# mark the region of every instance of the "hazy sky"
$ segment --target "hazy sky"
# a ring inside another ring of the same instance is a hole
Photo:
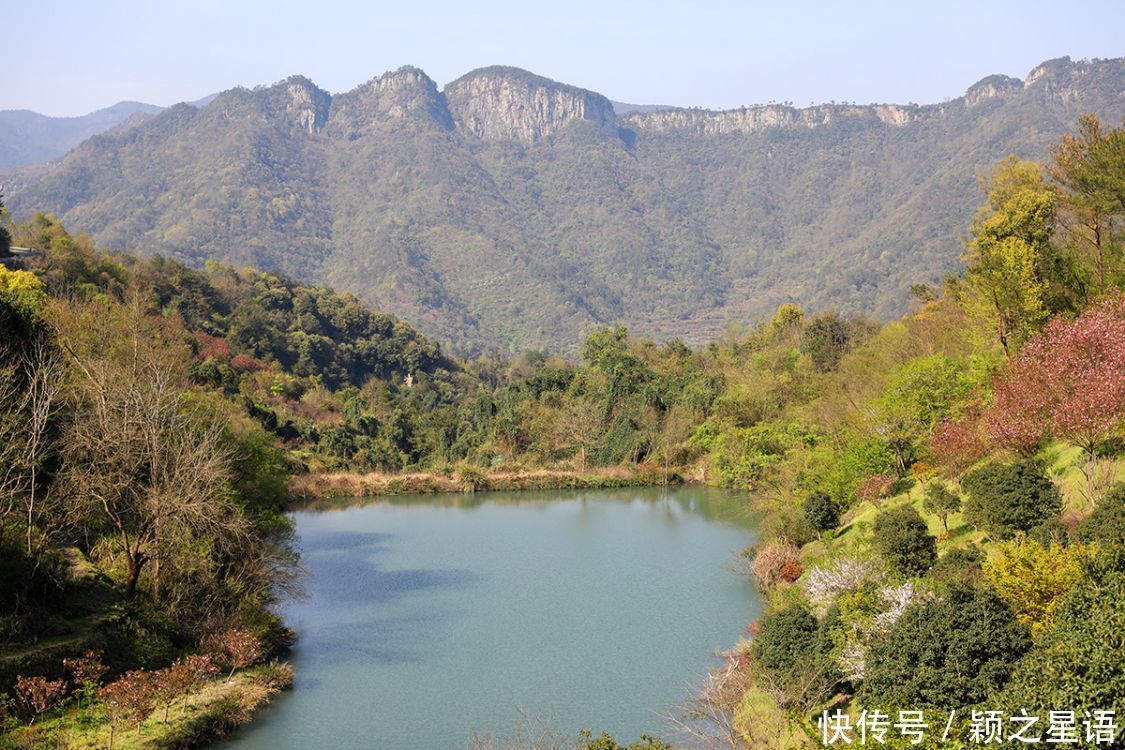
[[[0,74],[0,109],[26,108],[54,115],[81,114],[127,98],[165,105],[241,85],[269,84],[297,72],[335,93],[405,64],[417,65],[442,85],[474,68],[492,64],[514,65],[627,102],[727,108],[770,101],[932,102],[960,95],[973,82],[992,72],[1022,77],[1039,62],[1055,57],[1113,57],[1125,54],[1125,1],[1086,2],[979,0],[864,2],[858,1],[685,2],[588,0],[346,2],[342,0],[290,3],[261,0],[73,0],[7,0],[0,14],[0,40],[5,68]]]

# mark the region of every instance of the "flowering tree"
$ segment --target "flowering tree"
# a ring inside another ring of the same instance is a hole
[[[30,718],[29,725],[33,723],[37,717],[54,707],[66,694],[66,682],[62,680],[49,680],[42,676],[18,676],[15,682],[14,689],[15,706],[20,713]]]
[[[855,495],[859,502],[870,502],[877,507],[881,501],[889,496],[895,481],[894,476],[884,475],[876,475],[865,478],[856,488]]]
[[[110,728],[109,748],[112,750],[116,728],[121,722],[128,726],[139,726],[151,712],[155,701],[156,682],[153,673],[142,670],[134,670],[125,674],[117,680],[100,688],[98,694],[109,720]]]
[[[1073,322],[1058,316],[1039,334],[1029,340],[1023,350],[994,382],[994,401],[984,415],[989,432],[1003,445],[1020,453],[1033,453],[1047,435],[1072,442],[1094,455],[1101,444],[1120,430],[1125,418],[1125,294],[1117,292],[1089,308]]]
[[[247,629],[233,628],[208,637],[203,645],[218,662],[230,668],[228,680],[232,678],[237,669],[251,666],[261,659],[263,655],[263,650],[261,642],[255,634]]]
[[[176,699],[188,693],[201,681],[216,674],[218,670],[210,656],[205,654],[194,654],[182,657],[168,667],[155,673],[154,701],[163,706],[163,722],[167,723],[169,710]]]
[[[929,441],[929,446],[936,466],[949,476],[956,477],[961,476],[989,453],[989,444],[981,423],[983,408],[978,401],[969,404],[957,417],[948,418],[936,426]]]
[[[70,675],[72,683],[80,692],[81,696],[89,697],[98,687],[98,682],[107,670],[107,666],[101,661],[101,652],[89,650],[83,656],[70,659],[63,659],[63,666]]]
[[[849,556],[840,556],[825,566],[812,568],[807,575],[805,582],[806,594],[815,607],[819,614],[823,614],[841,593],[857,588],[866,582],[878,580],[883,577],[883,573],[876,561]]]

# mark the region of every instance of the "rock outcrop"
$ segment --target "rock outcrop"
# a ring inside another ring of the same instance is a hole
[[[561,84],[516,68],[492,67],[471,72],[446,86],[444,92],[451,113],[458,127],[486,140],[512,140],[530,143],[550,135],[568,124],[579,121],[589,121],[610,135],[617,132],[617,118],[612,104],[605,96],[586,90]]]
[[[455,126],[444,99],[433,80],[418,68],[407,66],[373,79],[351,91],[334,96],[332,103],[329,128],[332,133],[354,134],[365,130],[378,123],[404,124],[414,127],[435,125],[448,131]]]

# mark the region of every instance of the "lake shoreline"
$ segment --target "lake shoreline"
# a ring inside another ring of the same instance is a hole
[[[636,467],[611,467],[589,472],[579,472],[571,470],[489,471],[477,469],[448,472],[385,473],[317,472],[294,476],[290,488],[295,506],[305,502],[357,497],[364,498],[419,494],[445,494],[499,491],[605,489],[632,487],[678,486],[704,483],[686,475],[681,468],[666,470],[662,467],[644,465]]]

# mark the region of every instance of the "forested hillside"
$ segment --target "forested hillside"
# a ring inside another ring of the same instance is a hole
[[[417,69],[403,68],[333,97],[299,76],[266,88],[228,90],[203,107],[175,106],[140,126],[90,139],[40,177],[9,180],[7,195],[17,215],[53,210],[70,229],[91,232],[102,246],[165,255],[199,268],[209,258],[351,291],[375,308],[394,312],[453,351],[552,349],[573,354],[596,326],[623,324],[644,335],[702,345],[734,322],[744,324],[786,302],[891,320],[907,309],[911,285],[936,282],[959,267],[961,240],[977,198],[976,179],[1009,152],[1039,160],[1081,112],[1092,111],[1111,123],[1123,116],[1123,60],[1076,62],[1064,58],[1042,64],[1023,81],[997,75],[985,78],[956,100],[925,106],[827,104],[800,110],[778,104],[724,112],[676,109],[616,114],[609,99],[507,67],[476,70],[442,89]]]

